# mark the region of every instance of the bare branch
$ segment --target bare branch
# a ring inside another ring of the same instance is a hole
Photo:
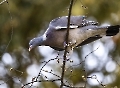
[[[13,25],[12,21],[13,23],[13,18],[11,13],[8,0],[2,0],[4,1],[0,2],[0,6],[1,5],[6,2],[7,4],[7,9],[9,13],[11,22],[10,21],[11,29],[11,33],[10,40],[9,40],[7,45],[6,46],[5,51],[4,49],[3,53],[6,52],[7,49],[11,42],[13,38]],[[1,57],[1,56],[0,55],[0,57]]]
[[[63,58],[63,64],[62,69],[61,82],[60,88],[62,88],[64,86],[64,82],[63,81],[65,69],[66,61],[67,58],[66,58],[68,51],[67,50],[68,46],[67,47],[68,44],[69,35],[69,31],[70,19],[71,13],[73,2],[75,0],[71,0],[70,3],[69,11],[68,16],[67,30],[66,37],[66,43],[67,45],[65,46],[65,50]]]
[[[28,85],[31,84],[35,83],[36,82],[49,82],[60,81],[60,79],[54,79],[50,80],[38,80],[40,81],[36,80],[33,80],[33,81],[23,85],[21,88],[23,88]]]
[[[72,88],[86,88],[84,86],[82,87],[76,87],[64,84],[65,87]]]
[[[41,68],[39,72],[37,77],[36,78],[37,81],[38,79],[41,75],[41,72],[46,65],[51,61],[57,59],[57,57],[53,59],[51,59],[46,62],[45,63]]]
[[[0,2],[0,6],[1,5],[7,1],[5,0],[4,0]]]

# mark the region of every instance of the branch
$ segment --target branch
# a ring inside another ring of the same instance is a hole
[[[28,85],[31,84],[35,83],[36,82],[50,82],[59,81],[61,79],[55,79],[51,80],[38,80],[40,81],[36,80],[33,80],[33,81],[23,85],[21,88],[23,88]]]
[[[57,59],[57,57],[53,59],[51,59],[46,62],[45,63],[41,68],[39,72],[37,77],[36,78],[37,81],[38,79],[41,75],[41,73],[44,67],[51,61]]]
[[[70,26],[69,28],[70,22],[71,10],[72,10],[73,0],[71,0],[70,3],[69,9],[68,18],[67,28],[66,39],[66,43],[67,45],[65,46],[65,50],[63,58],[63,64],[62,69],[61,82],[60,88],[62,88],[64,85],[63,79],[64,81],[63,77],[64,79],[64,75],[66,62],[67,57],[66,59],[67,51],[68,46],[67,47],[68,44],[69,34],[69,30]]]
[[[0,6],[1,5],[6,2],[7,4],[7,9],[9,13],[11,22],[10,24],[11,26],[11,34],[10,39],[7,45],[6,46],[6,47],[3,52],[4,53],[5,53],[13,38],[13,28],[14,30],[13,25],[13,19],[10,9],[8,0],[4,0],[0,2]],[[1,54],[0,58],[2,56]]]
[[[5,2],[7,1],[5,0],[4,0],[0,2],[0,6],[1,5]]]
[[[76,87],[64,84],[65,87],[72,88],[86,88],[84,86],[82,87]]]

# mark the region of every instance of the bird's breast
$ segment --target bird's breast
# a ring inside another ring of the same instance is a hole
[[[49,42],[47,43],[49,46],[59,48],[64,49],[65,35],[66,37],[66,31],[62,30],[64,31],[59,31],[49,32],[47,35],[47,40],[49,40]]]

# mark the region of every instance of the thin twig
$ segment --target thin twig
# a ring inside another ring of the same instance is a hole
[[[86,88],[84,86],[82,87],[76,87],[64,84],[65,87],[72,88]]]
[[[68,51],[67,50],[68,46],[67,47],[68,44],[69,35],[69,31],[70,19],[71,13],[73,2],[75,0],[71,0],[70,3],[69,11],[68,16],[67,30],[66,37],[66,43],[67,45],[65,46],[65,50],[63,58],[63,63],[62,70],[61,79],[61,83],[60,88],[62,88],[64,86],[64,82],[63,81],[65,69],[66,61],[67,58],[66,57]]]
[[[89,76],[86,78],[96,79],[96,80],[101,86],[106,87],[106,85],[105,85],[101,82],[99,81],[96,75],[91,75],[93,76]]]
[[[8,0],[2,0],[4,1],[0,2],[0,6],[1,5],[6,2],[7,4],[7,9],[9,13],[11,22],[10,24],[11,26],[11,34],[10,39],[7,45],[6,46],[6,47],[3,52],[4,53],[5,53],[13,38],[13,28],[14,30],[13,25],[13,18],[11,13],[9,4]],[[1,54],[0,58],[2,56]]]
[[[55,59],[51,59],[46,62],[45,63],[41,68],[39,72],[37,77],[36,78],[37,81],[38,79],[41,75],[41,73],[44,67],[51,61],[56,59],[58,58],[53,58]]]
[[[41,70],[43,71],[51,74],[59,78],[62,78],[60,76],[50,71],[45,70]]]
[[[49,82],[60,81],[60,79],[54,79],[50,80],[38,80],[40,81],[36,80],[35,80],[26,84],[21,87],[22,88],[23,88],[28,85],[31,84],[35,83],[36,82]]]

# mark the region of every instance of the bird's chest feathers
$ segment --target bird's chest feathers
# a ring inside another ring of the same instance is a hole
[[[46,43],[50,46],[53,46],[61,48],[63,48],[64,44],[64,43],[66,32],[64,31],[65,32],[61,31],[53,31],[55,32],[50,32],[46,34],[46,39],[50,41]]]

